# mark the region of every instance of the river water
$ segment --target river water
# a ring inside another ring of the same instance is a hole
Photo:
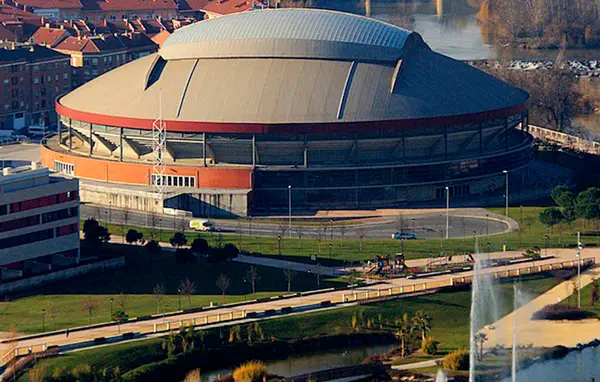
[[[562,359],[537,363],[526,369],[517,373],[517,381],[530,382],[538,381],[549,382],[588,382],[600,380],[600,349],[596,348],[588,348],[580,352],[572,352]],[[511,382],[510,378],[502,382]]]
[[[375,346],[342,349],[338,349],[328,352],[312,353],[292,356],[284,360],[267,361],[265,364],[270,374],[286,377],[290,377],[304,374],[313,373],[317,371],[349,366],[358,365],[366,358],[371,355],[384,353],[397,345],[377,345]],[[202,382],[212,382],[233,373],[231,369],[222,369],[220,370],[203,373],[201,378]]]
[[[459,60],[497,59],[512,60],[554,60],[557,54],[557,50],[524,50],[512,48],[506,48],[494,43],[496,36],[478,21],[476,16],[478,8],[472,5],[478,2],[474,0],[357,0],[312,0],[319,7],[370,16],[418,32],[432,49]],[[600,115],[574,117],[572,122],[573,128],[572,133],[596,140],[600,140]],[[572,49],[565,52],[565,57],[573,59],[600,59],[600,49]]]

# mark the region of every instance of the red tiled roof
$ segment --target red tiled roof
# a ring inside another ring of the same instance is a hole
[[[79,9],[83,8],[82,3],[78,0],[15,0],[16,3],[36,8],[46,9],[50,8],[67,9],[79,8]]]
[[[31,22],[38,22],[41,26],[41,17],[29,12],[23,10],[19,8],[5,4],[0,4],[0,21],[15,20],[27,20]]]
[[[179,10],[182,11],[194,11],[201,10],[211,1],[209,0],[180,0],[179,3]]]
[[[63,51],[77,51],[87,53],[96,53],[119,50],[124,50],[126,49],[120,39],[113,35],[99,37],[85,38],[69,37],[60,43],[55,49]]]
[[[144,10],[167,9],[177,10],[177,6],[174,0],[82,0],[84,11],[110,11],[133,10]]]
[[[62,40],[66,38],[71,35],[64,29],[54,28],[40,27],[32,36],[34,44],[45,45],[49,47],[54,47],[59,44]]]
[[[252,8],[252,0],[213,0],[208,2],[201,10],[205,12],[221,15],[225,15],[230,14],[247,11]]]

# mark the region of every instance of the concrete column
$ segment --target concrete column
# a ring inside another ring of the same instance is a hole
[[[345,302],[345,294],[342,294],[341,297],[342,304],[343,303]]]
[[[170,322],[167,322],[166,325],[166,329],[169,330],[170,330],[171,324],[170,326]]]
[[[208,324],[208,316],[205,316],[204,319],[204,324]]]
[[[120,134],[119,138],[120,142],[119,147],[119,159],[122,163],[123,159],[123,128],[120,128]]]
[[[450,281],[450,286],[454,286],[454,278],[451,278]]]
[[[256,158],[257,160],[256,143],[256,137],[254,134],[252,137],[252,167],[255,168],[257,163]]]
[[[233,312],[230,312],[230,320],[233,320]]]
[[[157,324],[153,324],[153,333],[157,333]]]
[[[207,134],[205,133],[203,133],[203,149],[202,147],[203,153],[203,163],[204,167],[207,167],[207,157],[206,159],[207,153]]]
[[[90,158],[92,156],[93,148],[93,125],[94,124],[90,123],[89,132],[89,154]]]
[[[415,292],[416,290],[416,285],[413,284],[412,287],[412,291]]]
[[[390,297],[393,293],[392,292],[392,288],[389,288],[388,290],[389,292]]]
[[[219,312],[216,316],[216,322],[220,322],[220,314]]]
[[[69,119],[68,134],[70,135],[68,136],[69,142],[68,147],[69,145],[69,150],[72,150],[72,119]]]
[[[400,292],[401,294],[404,293],[404,287],[402,286],[400,286]]]
[[[246,311],[244,308],[241,312],[242,316],[242,318],[246,318]]]
[[[381,292],[378,288],[377,293],[377,297],[380,297],[381,296]]]

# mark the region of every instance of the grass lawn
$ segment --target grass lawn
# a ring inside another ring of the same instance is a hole
[[[101,273],[93,274],[35,289],[30,296],[26,294],[15,296],[10,302],[0,302],[0,331],[5,331],[12,327],[19,333],[32,333],[42,331],[42,309],[46,309],[44,330],[50,330],[89,324],[89,317],[83,305],[85,297],[91,297],[95,303],[92,316],[92,323],[109,321],[111,307],[110,298],[113,298],[113,310],[122,302],[129,317],[143,316],[156,313],[157,304],[153,289],[159,283],[164,286],[165,295],[161,305],[161,312],[178,310],[180,301],[183,309],[189,308],[190,304],[186,296],[179,296],[177,290],[181,281],[187,278],[195,283],[195,294],[191,296],[191,307],[207,306],[213,301],[221,303],[221,292],[216,285],[216,280],[222,272],[231,279],[231,285],[227,291],[226,302],[233,302],[253,298],[249,281],[244,283],[249,266],[244,264],[229,262],[218,264],[211,264],[201,259],[194,265],[176,263],[173,253],[165,252],[158,255],[150,255],[145,251],[130,246],[110,245],[119,248],[126,253],[126,267]],[[262,297],[287,293],[287,283],[283,271],[275,268],[257,267],[260,278],[257,283],[257,297]],[[297,274],[292,283],[292,290],[297,291],[317,288],[315,275]],[[324,288],[342,284],[339,279],[322,280],[320,287]]]
[[[590,312],[600,317],[600,302],[596,302],[593,306],[592,303],[592,284],[591,284],[581,289],[581,309],[585,311]],[[577,307],[578,297],[576,292],[560,303],[562,305],[570,307]],[[596,284],[600,286],[600,282],[598,280]]]
[[[563,225],[555,227],[552,233],[539,221],[539,214],[545,207],[511,207],[508,215],[520,224],[521,229],[517,232],[479,238],[480,251],[502,251],[505,244],[508,250],[516,250],[537,246],[543,249],[547,247],[561,247],[575,244],[577,229],[583,232],[583,240],[588,246],[600,244],[600,236],[594,232],[590,223],[586,225],[583,220],[579,220],[570,227]],[[303,258],[303,261],[310,261],[311,255],[316,255],[325,266],[325,261],[336,260],[340,263],[344,261],[373,259],[376,255],[396,253],[400,251],[400,241],[391,239],[369,239],[367,235],[360,250],[360,240],[353,238],[333,238],[330,258],[329,251],[330,240],[327,238],[319,242],[315,237],[308,237],[306,232],[300,240],[294,230],[294,238],[282,238],[282,255]],[[196,237],[204,237],[211,244],[232,242],[242,250],[276,256],[279,254],[277,237],[248,236],[233,234],[185,232],[189,243]],[[430,252],[436,256],[443,252],[454,253],[461,253],[474,250],[474,238],[444,240],[436,239],[404,241],[404,248],[407,259],[428,257]],[[162,229],[136,228],[144,233],[145,238],[155,237],[166,243],[173,234],[173,230]],[[109,225],[110,232],[115,235],[123,235],[123,228],[118,225]],[[505,208],[491,208],[489,211],[503,215]],[[334,227],[334,232],[339,233],[340,227]],[[545,239],[547,233],[549,238]]]
[[[392,321],[406,312],[411,316],[420,309],[432,315],[432,334],[440,343],[440,352],[444,353],[455,349],[468,347],[469,331],[470,290],[462,290],[372,304],[262,321],[260,325],[267,337],[273,336],[280,339],[296,339],[338,333],[352,333],[351,321],[353,314],[358,310],[362,310],[365,318],[369,317],[377,320],[380,314],[383,320]],[[78,364],[86,363],[98,370],[119,366],[122,372],[138,367],[144,364],[164,358],[164,353],[160,348],[160,340],[153,339],[74,353],[41,361],[49,372],[58,367],[69,369]],[[548,275],[524,276],[521,281],[522,288],[531,296],[537,296],[556,285],[557,279]],[[512,309],[513,292],[512,281],[498,285],[503,302],[502,313],[507,315]],[[417,355],[414,361],[424,360]],[[20,381],[26,381],[24,376]]]

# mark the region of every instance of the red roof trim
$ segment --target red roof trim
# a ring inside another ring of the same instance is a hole
[[[378,129],[384,129],[438,127],[456,124],[471,123],[497,119],[521,113],[527,110],[529,105],[529,100],[506,108],[469,114],[417,119],[338,123],[286,124],[236,123],[177,121],[165,121],[169,131],[181,132],[234,133],[288,133],[292,134],[301,133],[332,132],[348,132],[373,130],[375,123]],[[153,120],[147,119],[114,116],[98,114],[75,110],[62,105],[59,98],[56,103],[56,111],[59,115],[85,122],[110,126],[151,130]]]

